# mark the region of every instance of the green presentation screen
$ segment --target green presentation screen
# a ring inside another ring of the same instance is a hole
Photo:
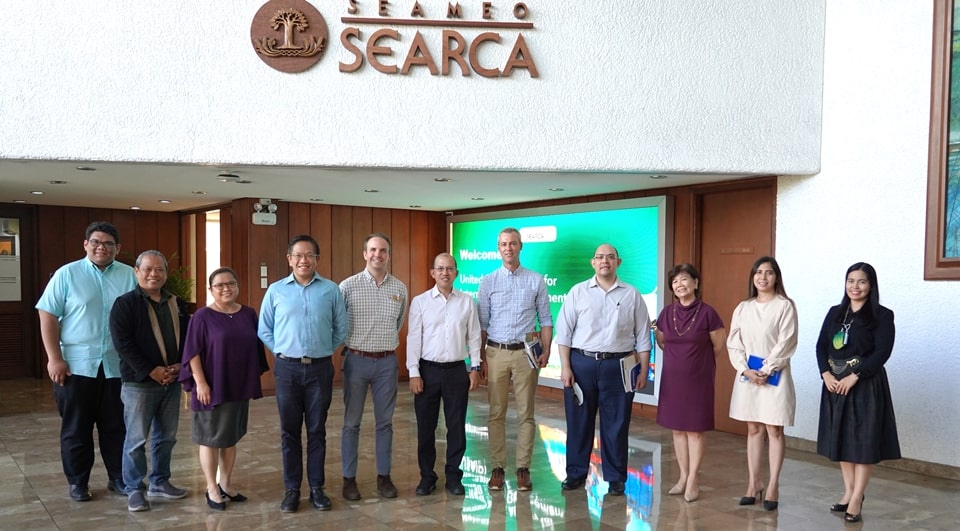
[[[520,230],[523,246],[520,256],[521,265],[542,275],[547,285],[552,315],[556,320],[566,295],[574,285],[595,275],[589,261],[598,245],[607,242],[616,248],[622,260],[617,276],[637,288],[643,296],[652,319],[656,318],[663,303],[664,266],[668,243],[672,242],[666,196],[647,198],[458,216],[449,217],[450,250],[458,262],[459,274],[454,284],[456,288],[477,297],[481,278],[502,265],[497,248],[498,235],[503,228],[512,227]],[[540,373],[540,384],[559,387],[560,362],[557,347],[553,344],[549,366]],[[637,394],[637,401],[656,405],[656,363],[660,360],[655,346],[646,390]]]

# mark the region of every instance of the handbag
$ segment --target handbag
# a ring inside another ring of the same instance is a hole
[[[842,379],[855,371],[856,369],[862,362],[861,358],[857,355],[852,357],[838,360],[833,358],[828,358],[828,362],[831,372],[835,378]]]

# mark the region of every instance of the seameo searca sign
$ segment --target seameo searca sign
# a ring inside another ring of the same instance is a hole
[[[346,73],[358,72],[368,67],[387,75],[406,75],[419,68],[434,76],[470,76],[474,74],[488,78],[510,77],[517,71],[537,79],[539,73],[523,32],[533,30],[535,25],[529,20],[530,10],[525,2],[515,2],[502,7],[493,1],[482,1],[466,8],[457,2],[437,3],[426,6],[419,1],[404,2],[400,0],[344,0],[345,12],[340,20],[345,26],[338,41],[348,59],[339,63],[339,71]],[[253,46],[259,57],[268,65],[283,72],[302,72],[319,61],[328,43],[327,25],[319,11],[304,0],[269,0],[255,15],[251,28]],[[499,47],[508,52],[501,62],[493,63],[486,47]]]

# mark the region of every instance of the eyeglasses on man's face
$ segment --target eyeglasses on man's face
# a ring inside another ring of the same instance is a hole
[[[211,285],[211,289],[212,288],[218,291],[221,291],[225,289],[235,289],[238,285],[238,281],[231,281],[227,282],[218,283]]]
[[[439,266],[432,268],[436,271],[439,272],[451,272],[451,273],[456,271],[456,267],[448,266]]]
[[[291,254],[287,256],[289,256],[296,261],[305,260],[312,261],[317,259],[318,255],[314,254]]]
[[[86,242],[93,248],[97,248],[101,246],[106,249],[114,249],[117,245],[115,241],[103,241],[96,239],[90,239]]]

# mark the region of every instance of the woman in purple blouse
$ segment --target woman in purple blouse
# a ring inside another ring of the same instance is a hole
[[[206,497],[208,506],[215,510],[225,510],[226,501],[242,502],[248,499],[231,486],[231,478],[236,456],[236,445],[246,433],[250,400],[263,397],[259,376],[268,370],[264,348],[257,335],[258,318],[254,310],[237,302],[239,283],[235,272],[228,268],[219,268],[210,275],[209,288],[214,300],[212,304],[197,311],[191,319],[186,336],[180,377],[184,390],[191,393],[191,408],[193,412],[193,442],[199,445],[199,458],[207,484]],[[220,476],[219,485],[217,481],[218,467]]]

